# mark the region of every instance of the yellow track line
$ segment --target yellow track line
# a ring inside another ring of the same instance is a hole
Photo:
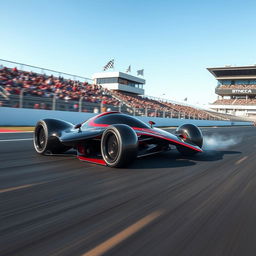
[[[99,256],[103,254],[115,246],[131,236],[138,231],[163,214],[164,213],[160,211],[156,211],[152,213],[151,213],[122,231],[112,237],[108,239],[91,250],[81,255],[84,256]]]

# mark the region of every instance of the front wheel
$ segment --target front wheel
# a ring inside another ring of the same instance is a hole
[[[201,130],[196,126],[192,124],[184,124],[176,129],[175,133],[177,137],[178,137],[183,141],[190,144],[197,146],[201,148],[203,144],[203,136]],[[190,156],[194,155],[198,153],[198,151],[190,149],[186,147],[182,146],[177,146],[177,150],[183,155]]]
[[[107,165],[111,167],[123,167],[127,165],[133,161],[137,156],[138,140],[136,132],[132,128],[127,125],[123,124],[115,124],[117,125],[112,125],[107,128],[104,132],[102,136],[101,145],[101,150],[102,156]]]

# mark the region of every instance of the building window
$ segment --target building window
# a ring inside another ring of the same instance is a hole
[[[96,80],[97,84],[115,83],[118,83],[118,78],[113,78],[115,77],[111,78],[97,78],[97,82]]]

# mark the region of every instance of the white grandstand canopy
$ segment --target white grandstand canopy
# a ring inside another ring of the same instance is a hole
[[[120,72],[99,72],[101,73],[97,73],[93,74],[93,79],[95,84],[98,84],[105,88],[109,89],[110,90],[118,90],[122,91],[139,95],[144,95],[144,88],[143,88],[146,81],[146,80],[126,73]]]

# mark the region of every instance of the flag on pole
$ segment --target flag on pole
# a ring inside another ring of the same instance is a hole
[[[126,71],[126,73],[132,72],[131,71],[131,66],[130,64]]]
[[[140,76],[138,75],[144,76],[144,69],[140,69],[142,70],[137,70],[137,75]]]
[[[114,59],[111,60],[103,67],[103,71],[105,71],[111,68],[114,68]]]

